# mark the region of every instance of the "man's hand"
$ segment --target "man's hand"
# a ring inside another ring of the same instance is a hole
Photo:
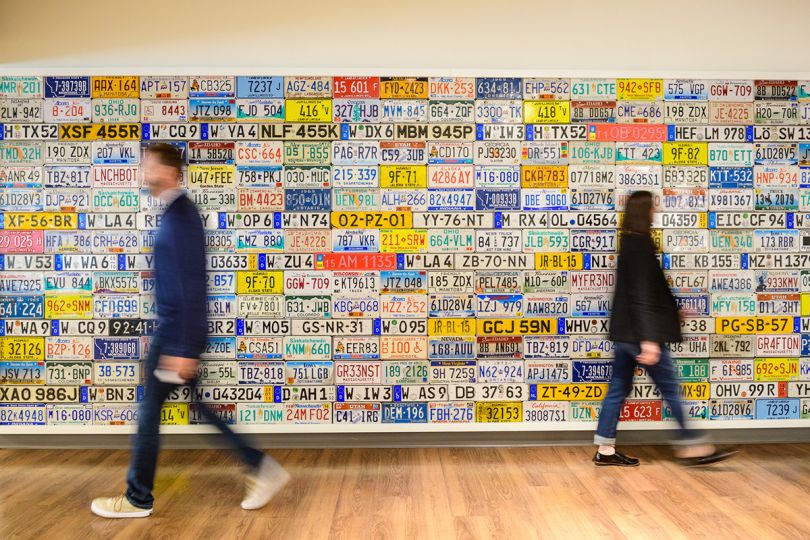
[[[641,353],[636,358],[639,363],[643,365],[654,365],[659,362],[661,349],[658,343],[647,341],[641,341]]]
[[[196,359],[165,355],[161,355],[159,359],[158,368],[179,373],[179,376],[186,380],[193,380],[197,375],[199,365],[199,361]]]

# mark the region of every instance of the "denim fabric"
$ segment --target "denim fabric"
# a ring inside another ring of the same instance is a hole
[[[149,356],[144,364],[145,376],[145,389],[139,412],[138,429],[133,441],[130,466],[127,478],[127,486],[126,496],[130,503],[139,508],[151,508],[154,500],[152,494],[160,441],[159,433],[161,408],[165,400],[178,385],[161,382],[155,378],[153,372],[157,365],[161,350],[161,338],[154,337]],[[264,456],[262,452],[251,447],[210,409],[202,403],[198,403],[201,411],[206,420],[217,428],[228,440],[241,460],[251,469],[257,469]],[[195,394],[196,379],[190,383],[192,400]]]
[[[615,445],[617,426],[624,400],[632,391],[634,371],[637,364],[636,357],[640,352],[640,344],[616,342],[614,349],[613,372],[600,414],[594,443],[601,445]],[[662,346],[660,358],[657,364],[645,367],[660,391],[664,400],[669,404],[673,414],[680,427],[675,444],[695,444],[703,438],[701,433],[687,427],[680,391],[680,386],[672,359],[666,346]]]

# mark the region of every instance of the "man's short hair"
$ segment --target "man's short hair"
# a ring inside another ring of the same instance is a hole
[[[178,148],[170,144],[164,143],[152,143],[147,148],[148,153],[156,157],[161,164],[175,168],[179,174],[182,172],[182,168],[184,164],[181,152]]]

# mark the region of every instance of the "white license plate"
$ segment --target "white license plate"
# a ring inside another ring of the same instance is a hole
[[[709,106],[708,101],[684,101],[674,102],[668,101],[664,103],[664,122],[668,124],[708,124]]]
[[[523,315],[524,305],[523,294],[502,294],[484,293],[477,296],[476,316],[481,317],[519,317]]]
[[[43,108],[43,103],[41,99],[35,99],[30,99],[0,100],[0,121],[5,122],[15,122],[32,123],[43,122],[44,115]]]
[[[473,291],[473,271],[435,271],[428,274],[428,290],[432,293],[465,293]]]
[[[381,104],[382,112],[381,121],[387,123],[420,123],[427,122],[427,114],[428,104],[427,100],[389,99],[382,99]]]
[[[611,165],[615,163],[616,159],[615,142],[593,141],[571,141],[569,144],[569,163],[573,165]]]
[[[454,122],[473,122],[475,117],[475,102],[470,100],[457,101],[444,100],[440,101],[430,101],[428,107],[428,122]]]
[[[570,381],[570,362],[548,359],[565,359],[569,358],[571,347],[569,336],[524,336],[524,357],[526,361],[526,382],[538,382],[542,380],[550,380],[554,379],[562,381]]]
[[[586,79],[571,79],[571,100],[593,99],[616,100],[616,83],[615,79],[599,79],[590,78]]]
[[[409,335],[385,335],[380,338],[381,356],[382,360],[412,360],[427,359],[427,336]]]
[[[47,253],[90,253],[92,248],[92,231],[45,231],[44,242],[45,249]]]
[[[475,122],[481,124],[504,123],[508,124],[517,123],[522,123],[523,119],[523,104],[522,100],[477,100],[475,103]]]
[[[475,295],[468,293],[441,293],[429,295],[428,302],[428,313],[430,317],[473,317],[475,313],[475,307],[476,299]]]
[[[524,296],[524,314],[528,317],[557,316],[567,316],[570,312],[570,300],[569,295],[565,294],[561,295],[552,293],[529,293]]]
[[[798,162],[797,151],[797,145],[790,143],[755,143],[754,163],[758,165],[794,165]],[[797,183],[798,171],[794,170],[793,174],[796,178],[793,183]]]
[[[384,211],[400,211],[406,209],[415,212],[426,211],[428,208],[428,198],[425,190],[415,189],[395,189],[391,190],[382,190],[381,197],[380,209]]]
[[[773,315],[790,316],[800,316],[800,293],[759,293],[757,296],[757,314],[761,316]]]
[[[393,361],[387,361],[382,364],[383,375],[382,378],[382,383],[387,385],[391,384],[396,385],[424,384],[428,383],[428,362],[425,360],[395,360]]]
[[[524,381],[524,362],[520,359],[500,359],[496,360],[480,359],[477,364],[477,376],[476,381],[483,383],[518,383]]]
[[[381,105],[380,100],[374,99],[335,99],[333,102],[333,122],[340,123],[375,123],[380,121],[381,113]]]
[[[528,390],[526,384],[520,383],[502,384],[492,383],[488,384],[484,383],[478,384],[456,384],[449,387],[449,400],[462,399],[470,399],[476,401],[523,400],[528,398]]]
[[[616,165],[616,187],[624,187],[638,189],[660,189],[662,186],[662,170],[661,166],[653,165]]]
[[[450,253],[471,252],[475,251],[475,237],[476,231],[473,229],[428,229],[428,253]]]
[[[752,357],[755,355],[755,347],[754,336],[716,335],[712,335],[711,338],[710,348],[712,357],[727,358]]]
[[[570,248],[572,252],[616,252],[617,248],[617,234],[616,230],[570,229]]]
[[[474,145],[475,164],[480,165],[519,165],[521,159],[522,149],[520,141],[476,141]]]
[[[663,121],[664,113],[663,101],[618,101],[616,107],[616,118],[618,123],[659,123]]]
[[[708,190],[705,188],[664,188],[662,195],[662,210],[669,211],[708,211]]]
[[[571,352],[570,357],[576,359],[581,358],[585,359],[604,358],[613,358],[614,352],[613,342],[605,338],[589,336],[583,336],[571,341]]]
[[[307,385],[307,384],[320,385],[333,384],[334,378],[334,363],[330,360],[328,361],[287,361],[285,366],[286,372],[286,384]]]
[[[534,401],[526,401],[524,404],[524,422],[565,422],[570,420],[570,405],[568,402]]]
[[[91,103],[92,111],[92,121],[95,123],[116,123],[139,122],[141,117],[140,114],[140,100],[128,98],[102,98],[98,99],[93,99]]]
[[[172,122],[187,122],[189,118],[188,105],[188,100],[184,99],[162,99],[160,100],[143,100],[141,103],[141,121],[145,123]]]
[[[577,317],[606,317],[610,314],[612,302],[612,297],[607,293],[575,293],[570,295],[571,311],[571,315]]]
[[[687,253],[704,252],[708,251],[708,230],[667,229],[663,231],[662,246],[663,251],[670,253]]]
[[[771,229],[767,230],[754,230],[754,247],[755,251],[760,253],[769,252],[784,252],[797,251],[800,243],[799,235],[799,231],[795,229],[786,229],[776,230]]]
[[[384,317],[401,318],[427,318],[428,304],[426,295],[422,294],[384,294],[379,297],[379,314]],[[370,307],[366,310],[358,310],[364,314],[369,311],[373,313],[374,302],[372,302]],[[335,308],[335,317],[339,311]]]
[[[754,193],[753,189],[714,189],[709,191],[709,210],[754,210]]]
[[[522,252],[522,230],[476,230],[475,252],[486,253]]]
[[[341,385],[346,384],[350,385],[377,384],[381,384],[382,364],[380,361],[373,361],[364,360],[360,361],[335,361],[335,384]]]
[[[665,188],[704,188],[708,186],[708,171],[707,167],[701,166],[668,166],[663,168],[664,174],[664,180],[663,184]]]
[[[378,141],[332,141],[332,164],[337,165],[376,165],[381,161],[380,148],[381,143]]]
[[[713,79],[708,81],[708,99],[711,101],[753,101],[754,97],[754,83],[750,80]]]
[[[799,176],[802,171],[799,167],[792,165],[775,164],[773,165],[754,165],[754,185],[758,187],[799,187]]]
[[[616,151],[616,162],[624,164],[662,164],[662,146],[660,142],[617,142],[615,147]]]
[[[473,172],[475,168],[471,165],[429,165],[427,185],[430,188],[471,188],[475,187]],[[477,181],[477,173],[475,177]]]
[[[336,166],[332,167],[332,181],[335,188],[375,188],[379,186],[379,172],[378,168],[375,164],[374,166]]]
[[[332,77],[322,76],[288,76],[284,78],[284,95],[288,98],[328,98],[332,96]]]
[[[772,125],[786,125],[798,123],[799,114],[799,105],[796,101],[780,100],[757,100],[755,103],[755,121],[757,124]]]
[[[709,101],[709,123],[717,125],[749,125],[754,123],[754,106],[753,102],[725,102]]]
[[[523,78],[523,99],[530,100],[568,100],[571,93],[571,84],[568,79],[558,78]]]
[[[798,334],[792,334],[790,335],[771,335],[767,336],[763,335],[756,336],[756,351],[757,357],[765,356],[768,357],[796,357],[801,355],[801,343],[802,337]],[[792,378],[797,375],[791,376],[787,374],[779,374],[776,377]]]
[[[527,229],[523,231],[523,243],[522,250],[525,252],[566,252],[570,250],[569,234],[569,230],[555,230],[551,229],[543,230],[537,230]]]
[[[614,187],[616,180],[616,166],[612,165],[572,165],[568,167],[568,183],[569,187]]]
[[[91,100],[88,98],[77,98],[63,99],[49,98],[45,100],[44,109],[44,116],[45,122],[90,122],[92,118],[92,113]]]
[[[332,229],[332,252],[379,252],[380,244],[380,234],[378,229]]]
[[[93,425],[130,425],[137,424],[139,413],[139,408],[138,404],[121,403],[95,403],[92,405],[93,417]]]
[[[421,165],[427,163],[426,142],[422,141],[379,141],[380,150],[379,161],[382,164],[392,164]]]

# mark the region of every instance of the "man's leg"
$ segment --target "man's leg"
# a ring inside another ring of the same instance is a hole
[[[143,366],[145,370],[144,376],[145,384],[144,396],[139,408],[138,429],[133,439],[130,466],[127,478],[126,498],[133,505],[140,508],[152,508],[153,504],[152,490],[153,486],[159,449],[159,435],[161,407],[168,396],[177,385],[162,382],[156,379],[153,372],[156,367],[160,352],[159,341],[155,339],[152,344],[149,357]]]
[[[261,464],[263,458],[271,459],[262,452],[250,446],[244,438],[232,430],[228,424],[227,424],[203,402],[196,400],[196,387],[197,383],[196,380],[191,383],[192,400],[196,405],[208,423],[212,424],[223,434],[234,449],[240,458],[251,471],[257,470]]]

